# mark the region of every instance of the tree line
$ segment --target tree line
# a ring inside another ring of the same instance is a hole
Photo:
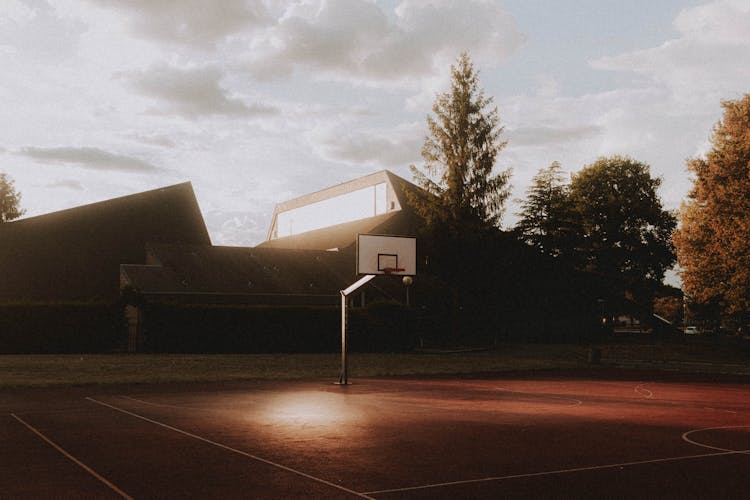
[[[657,193],[663,179],[652,176],[649,165],[627,156],[601,157],[568,177],[557,161],[538,171],[520,204],[519,221],[509,234],[557,264],[595,276],[617,288],[626,298],[651,310],[656,292],[662,285],[666,271],[679,262],[685,295],[695,310],[710,311],[716,323],[747,324],[750,302],[750,93],[738,100],[723,102],[724,116],[714,129],[711,151],[705,157],[688,160],[688,168],[694,175],[694,185],[687,200],[676,213],[665,209]],[[496,155],[505,147],[498,111],[491,98],[485,97],[471,59],[464,52],[452,67],[450,89],[437,97],[427,121],[429,132],[422,151],[423,165],[411,165],[415,183],[425,191],[408,196],[412,205],[427,223],[426,237],[448,252],[440,267],[455,271],[457,282],[479,249],[475,242],[496,236],[509,194],[510,170],[495,172]]]

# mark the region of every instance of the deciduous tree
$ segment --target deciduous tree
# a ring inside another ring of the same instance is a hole
[[[21,195],[15,189],[13,180],[4,173],[0,173],[0,223],[6,222],[21,217],[26,211],[20,208],[20,203]]]
[[[672,213],[664,209],[657,193],[662,180],[651,176],[649,166],[627,157],[613,156],[598,159],[573,176],[570,186],[570,201],[578,221],[578,231],[575,246],[583,268],[602,275],[622,285],[642,306],[650,306],[653,290],[663,280],[665,272],[675,261],[671,239],[671,235],[676,225],[676,218]]]
[[[692,189],[680,212],[681,228],[675,232],[674,240],[682,272],[684,290],[692,300],[701,304],[718,303],[725,315],[735,316],[750,313],[750,93],[739,100],[723,102],[724,115],[714,128],[711,140],[712,148],[705,156],[689,160],[687,166],[695,176]]]

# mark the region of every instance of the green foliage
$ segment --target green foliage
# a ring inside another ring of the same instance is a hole
[[[551,341],[555,340],[580,341],[592,335],[600,334],[600,307],[596,299],[601,296],[598,281],[588,274],[577,271],[565,262],[539,253],[507,233],[497,232],[493,236],[474,240],[454,250],[438,249],[430,255],[429,264],[423,267],[416,281],[421,284],[428,275],[440,275],[441,281],[433,280],[427,290],[421,288],[417,298],[421,308],[419,332],[426,346],[488,346],[503,340]],[[455,267],[445,267],[449,261],[455,263]]]
[[[675,261],[671,239],[671,235],[676,226],[676,218],[671,212],[664,210],[657,193],[662,179],[650,177],[650,166],[627,157],[615,156],[598,159],[574,175],[570,186],[569,199],[577,220],[578,229],[575,247],[579,266],[620,283],[640,304],[650,304],[653,291],[663,279],[665,272]]]
[[[598,159],[574,175],[569,185],[565,185],[560,165],[556,162],[537,173],[522,203],[521,218],[515,230],[519,239],[536,248],[542,253],[599,277],[601,283],[608,283],[607,290],[601,290],[603,296],[617,297],[628,296],[647,309],[651,308],[653,293],[663,280],[665,272],[675,261],[671,239],[676,223],[674,215],[663,208],[657,193],[661,180],[651,177],[649,166],[627,157],[615,156]]]
[[[515,228],[521,240],[536,248],[542,253],[556,257],[570,252],[575,231],[573,212],[568,197],[568,188],[561,165],[557,162],[553,162],[548,168],[539,170],[532,180],[532,185],[527,189],[526,197],[521,203],[521,210],[517,215],[521,218]]]
[[[4,173],[0,173],[0,223],[16,219],[24,215],[25,211],[20,208],[20,203],[21,195],[15,189],[13,180]]]
[[[499,139],[503,130],[499,125],[498,108],[490,108],[494,99],[484,97],[484,92],[479,86],[478,76],[468,55],[463,53],[451,68],[452,81],[450,91],[438,95],[432,109],[435,116],[428,116],[427,121],[430,133],[425,139],[422,151],[424,166],[410,166],[415,182],[427,193],[413,193],[409,196],[411,204],[430,226],[448,230],[456,234],[464,232],[497,227],[502,217],[505,201],[509,195],[508,181],[510,177],[509,169],[493,175],[496,156],[507,144]]]

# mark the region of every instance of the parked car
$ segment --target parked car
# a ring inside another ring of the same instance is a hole
[[[700,333],[698,327],[694,326],[686,326],[684,330],[684,334],[689,335],[696,335]]]

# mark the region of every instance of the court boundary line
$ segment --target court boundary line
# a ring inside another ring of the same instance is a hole
[[[229,446],[192,433],[150,418],[87,396],[85,399],[91,402],[139,419],[192,438],[251,459],[294,474],[362,498],[375,500],[366,493],[358,492],[337,484],[278,463]]]
[[[536,477],[597,470],[601,470],[646,464],[668,462],[719,456],[737,455],[750,453],[750,450],[743,450],[739,451],[731,451],[711,453],[637,461],[619,463],[594,466],[581,467],[510,475],[448,482],[421,485],[364,492],[367,495],[374,495],[390,493],[395,493],[420,490],[487,482],[493,482],[506,480]]]
[[[541,399],[571,401],[573,402],[562,406],[562,408],[572,408],[582,406],[584,402],[580,399],[567,396],[533,393],[525,391],[521,391],[510,389],[503,387],[495,387],[494,389],[505,393],[525,395],[532,397],[537,396]]]
[[[745,429],[750,428],[750,425],[733,425],[731,426],[720,426],[695,429],[687,431],[682,434],[682,440],[693,445],[705,448],[729,452],[731,451],[743,454],[750,454],[750,450],[746,450],[742,451],[729,449],[698,442],[688,437],[692,434],[705,431],[716,430]]]
[[[14,413],[10,413],[11,416],[44,441],[51,446],[57,451],[74,463],[83,469],[96,479],[105,485],[113,491],[122,497],[129,500],[134,500],[134,499],[110,481],[105,478],[90,467],[78,459],[30,424]]]
[[[143,400],[125,395],[119,395],[119,397],[135,402],[145,405],[160,408],[168,408],[182,410],[205,411],[212,411],[208,408],[204,408],[187,406],[172,405],[168,404],[155,403]]]

